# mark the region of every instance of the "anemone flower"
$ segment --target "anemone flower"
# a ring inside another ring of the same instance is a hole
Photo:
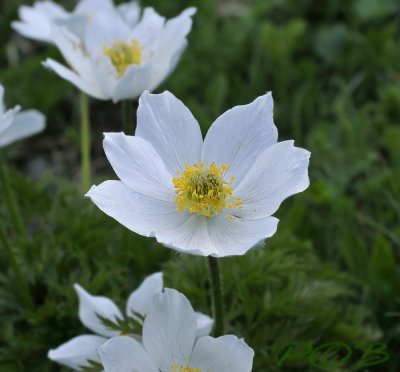
[[[85,26],[96,13],[101,10],[106,11],[116,11],[120,13],[122,17],[128,25],[134,25],[138,20],[140,13],[140,7],[136,1],[129,2],[119,5],[115,8],[112,0],[80,0],[77,4],[72,12],[68,12],[60,5],[51,1],[37,1],[31,6],[22,5],[19,9],[19,14],[20,20],[12,22],[12,28],[22,35],[28,38],[48,43],[54,43],[52,29],[52,24],[64,25],[72,32],[78,36],[82,35]]]
[[[162,273],[154,273],[146,278],[140,286],[129,296],[126,307],[126,318],[122,313],[115,303],[111,300],[105,297],[93,296],[76,283],[74,287],[79,299],[79,317],[84,326],[96,334],[88,334],[77,336],[56,348],[48,352],[48,357],[52,360],[78,371],[85,367],[89,367],[93,362],[100,362],[97,352],[97,348],[106,342],[110,337],[114,337],[126,332],[126,330],[118,330],[118,324],[125,319],[133,319],[141,324],[148,311],[154,296],[163,292],[163,280]],[[205,314],[195,312],[196,330],[196,337],[200,337],[210,334],[213,323],[213,320]],[[110,329],[101,318],[106,319],[117,326]],[[140,341],[141,334],[130,334]]]
[[[192,26],[192,16],[195,12],[196,8],[188,8],[176,17],[167,21],[152,8],[145,8],[142,16],[134,26],[128,24],[117,11],[107,10],[98,10],[86,25],[81,38],[65,26],[53,24],[52,29],[53,40],[68,63],[69,68],[52,59],[46,59],[44,65],[88,95],[98,99],[118,101],[137,98],[143,91],[156,89],[161,83],[174,69],[187,45],[186,37]]]
[[[227,335],[216,338],[206,336],[196,339],[195,328],[195,315],[190,303],[185,296],[173,289],[166,289],[164,293],[156,295],[144,321],[143,330],[143,344],[130,337],[121,336],[111,339],[101,346],[98,350],[105,372],[124,372],[129,371],[160,372],[251,372],[254,352],[245,342],[232,335]]]
[[[235,107],[221,115],[212,125],[203,141],[199,125],[187,107],[169,92],[153,95],[146,92],[140,97],[135,136],[127,136],[123,133],[106,133],[103,144],[106,155],[120,181],[107,181],[97,186],[93,186],[86,195],[104,212],[129,229],[141,235],[155,237],[159,243],[179,251],[198,255],[218,257],[243,254],[258,243],[273,235],[277,229],[278,219],[272,216],[287,197],[304,190],[309,186],[308,169],[310,153],[304,149],[295,147],[292,140],[277,143],[277,130],[273,122],[273,101],[270,93],[260,97],[250,104]]]
[[[14,142],[40,132],[45,128],[45,116],[36,110],[32,110],[20,111],[19,105],[12,109],[6,110],[4,104],[4,88],[0,83],[0,148],[8,145]]]

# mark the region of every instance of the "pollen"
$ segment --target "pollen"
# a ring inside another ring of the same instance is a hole
[[[234,196],[232,185],[234,178],[232,176],[229,182],[224,180],[224,176],[229,167],[225,164],[218,168],[214,162],[207,169],[204,163],[196,163],[193,165],[186,165],[183,172],[177,171],[179,176],[172,179],[177,196],[175,201],[178,211],[183,211],[187,209],[190,213],[194,213],[208,217],[211,217],[219,213],[226,208],[242,208],[243,203],[240,198]]]
[[[103,45],[103,53],[110,58],[111,62],[115,68],[118,74],[119,78],[123,76],[127,68],[131,65],[140,65],[142,58],[142,46],[137,40],[133,40],[129,42],[125,41],[114,41],[110,47]]]

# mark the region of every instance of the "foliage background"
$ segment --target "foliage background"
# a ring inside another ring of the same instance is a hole
[[[295,138],[297,145],[311,150],[310,189],[285,202],[276,215],[281,221],[277,235],[245,256],[222,259],[229,331],[243,338],[255,349],[254,371],[318,371],[304,356],[280,364],[284,343],[305,339],[317,346],[327,342],[341,341],[350,345],[354,353],[345,365],[333,361],[327,370],[353,371],[358,370],[398,371],[400,367],[400,272],[399,268],[400,244],[400,4],[397,0],[290,0],[175,1],[148,0],[142,4],[154,6],[160,14],[172,17],[191,4],[198,8],[188,47],[177,69],[158,91],[170,90],[190,108],[201,124],[204,133],[216,117],[232,106],[248,103],[271,89],[275,100],[274,115],[281,139]],[[0,2],[0,81],[6,86],[6,104],[39,109],[48,116],[48,127],[43,134],[6,148],[11,182],[19,200],[30,239],[27,243],[14,234],[0,193],[0,217],[14,248],[18,247],[24,254],[20,264],[35,300],[32,310],[25,306],[4,248],[0,244],[0,371],[58,371],[60,367],[46,359],[47,350],[78,334],[87,332],[77,318],[77,301],[72,284],[78,282],[92,293],[111,297],[122,306],[130,293],[145,276],[157,270],[164,270],[166,286],[177,288],[188,296],[196,310],[210,312],[206,266],[203,258],[179,255],[148,239],[133,234],[97,210],[79,191],[79,160],[78,93],[74,88],[42,67],[40,62],[49,57],[62,58],[54,48],[22,38],[10,29],[10,22],[16,19],[18,6],[33,2],[19,0]],[[96,183],[115,177],[102,151],[102,131],[121,131],[120,107],[107,102],[91,101],[93,171]],[[381,341],[387,346],[389,361],[364,369],[356,365],[369,341]],[[71,10],[74,1],[59,1]]]

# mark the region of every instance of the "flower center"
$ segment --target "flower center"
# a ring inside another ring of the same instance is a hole
[[[222,179],[229,167],[225,164],[218,168],[214,161],[207,170],[204,163],[197,163],[191,166],[185,164],[185,169],[183,172],[177,171],[179,177],[173,178],[172,181],[174,185],[177,196],[175,201],[178,211],[183,211],[187,208],[190,213],[194,213],[208,217],[212,217],[220,212],[225,208],[241,208],[243,203],[241,199],[233,196],[233,190],[231,186],[234,180],[233,176],[229,182]]]
[[[141,65],[142,49],[143,49],[140,43],[136,39],[129,42],[125,41],[114,41],[110,47],[103,45],[103,53],[110,58],[113,65],[117,71],[119,78],[122,77],[126,70],[130,65]]]

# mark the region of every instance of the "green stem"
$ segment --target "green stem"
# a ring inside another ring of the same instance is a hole
[[[126,100],[122,101],[122,112],[123,132],[127,135],[133,135],[135,131],[135,126],[133,118],[133,108],[132,101],[130,100]]]
[[[9,177],[3,155],[0,150],[0,181],[2,186],[5,199],[9,212],[15,231],[23,240],[26,239],[26,234],[23,223],[22,223],[17,202],[13,191],[9,181]]]
[[[90,135],[89,110],[89,101],[88,97],[85,93],[81,93],[80,98],[80,108],[81,130],[81,162],[82,182],[82,186],[83,192],[87,192],[91,184],[91,175],[90,142],[91,144]]]
[[[11,248],[3,228],[0,224],[0,241],[3,245],[5,249],[10,261],[12,269],[13,269],[16,276],[17,281],[20,287],[25,303],[28,308],[33,309],[34,303],[28,286],[20,269],[20,265],[18,262],[17,252]]]
[[[224,334],[224,312],[223,295],[221,279],[218,260],[217,258],[209,256],[208,259],[208,264],[210,279],[211,291],[212,299],[213,315],[215,324],[214,329],[214,336],[218,337]]]

